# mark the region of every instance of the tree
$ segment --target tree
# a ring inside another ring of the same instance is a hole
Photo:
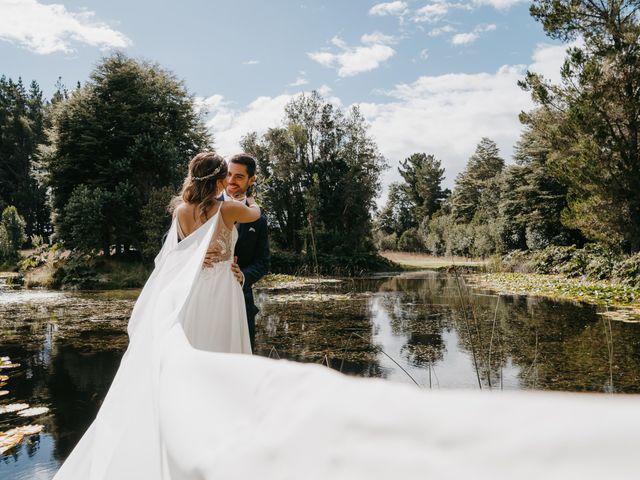
[[[21,79],[16,82],[3,76],[0,80],[0,209],[12,204],[25,216],[27,233],[43,235],[49,233],[50,225],[45,188],[36,174],[39,148],[45,142],[46,106],[41,90],[36,82],[32,82],[27,91]]]
[[[412,218],[411,226],[417,227],[425,216],[431,217],[439,208],[442,202],[447,196],[447,192],[442,189],[441,185],[444,178],[444,168],[441,167],[441,162],[432,155],[428,155],[424,153],[415,153],[410,156],[400,163],[398,170],[404,180],[403,188],[407,195],[413,205],[411,210]]]
[[[562,224],[561,217],[562,213],[567,207],[567,188],[554,177],[547,161],[552,152],[547,136],[538,129],[526,127],[515,149],[514,158],[517,164],[507,167],[501,176],[500,191],[500,216],[503,220],[501,236],[504,250],[521,249],[541,249],[551,244],[556,245],[580,244],[584,241],[578,231],[567,228]],[[530,114],[544,116],[544,110]],[[552,121],[547,118],[547,124]]]
[[[549,165],[555,177],[568,188],[568,204],[562,216],[564,225],[579,229],[589,238],[632,251],[640,250],[640,22],[638,0],[621,0],[596,2],[581,0],[534,0],[530,10],[533,17],[542,23],[545,31],[552,38],[568,41],[580,38],[583,44],[570,48],[562,69],[560,84],[554,85],[539,75],[529,72],[521,85],[530,91],[534,100],[547,116],[522,115],[522,122],[548,135],[552,152],[549,158]],[[546,122],[550,117],[554,120],[552,129]]]
[[[357,107],[345,112],[326,101],[316,92],[294,98],[286,107],[282,126],[273,128],[260,138],[254,133],[247,135],[241,143],[243,148],[257,158],[261,181],[260,192],[274,241],[281,248],[298,253],[304,252],[308,254],[349,255],[359,252],[373,252],[372,214],[380,187],[380,174],[385,165],[375,143],[368,135],[368,127]]]
[[[0,223],[0,260],[6,260],[13,261],[17,259],[19,249],[22,248],[27,239],[25,227],[26,223],[24,219],[18,212],[15,206],[8,206],[3,210]]]
[[[464,223],[470,223],[478,210],[484,205],[489,209],[495,208],[489,202],[497,203],[493,194],[495,190],[495,179],[504,167],[504,160],[500,157],[498,148],[495,142],[485,137],[478,144],[474,153],[469,160],[465,170],[457,176],[451,199],[452,214],[456,221]]]
[[[398,238],[406,231],[414,226],[413,206],[414,207],[407,193],[407,190],[402,183],[395,182],[390,184],[386,203],[378,215],[377,222],[378,228],[387,234],[395,233]]]
[[[168,186],[177,189],[187,170],[187,163],[194,154],[210,146],[210,139],[183,84],[157,65],[136,61],[118,53],[104,59],[91,74],[90,80],[70,93],[68,99],[62,92],[54,106],[52,127],[49,132],[52,146],[48,156],[49,182],[53,195],[53,204],[60,236],[70,248],[101,249],[107,256],[114,244],[116,252],[124,253],[132,246],[139,250],[145,240],[142,222],[142,210],[156,190]],[[100,225],[91,217],[77,214],[89,208],[93,193],[100,202]],[[74,233],[92,229],[84,241]]]

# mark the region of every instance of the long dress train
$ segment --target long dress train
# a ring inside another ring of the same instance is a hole
[[[350,378],[322,366],[272,360],[255,356],[208,352],[194,347],[183,329],[191,296],[195,294],[204,256],[218,220],[217,215],[178,244],[176,221],[159,256],[154,270],[135,305],[129,325],[130,345],[97,417],[54,479],[59,480],[247,480],[306,480],[471,479],[636,479],[640,468],[640,412],[638,396],[619,397],[571,394],[427,391],[382,380]]]

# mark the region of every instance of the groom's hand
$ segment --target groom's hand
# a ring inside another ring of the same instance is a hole
[[[242,285],[244,284],[244,276],[240,268],[237,263],[237,256],[234,256],[234,260],[232,264],[232,271],[238,282]]]

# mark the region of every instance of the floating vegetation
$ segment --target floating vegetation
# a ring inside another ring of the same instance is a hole
[[[22,440],[24,438],[24,434],[16,429],[13,429],[0,434],[0,454],[2,454],[18,445]]]
[[[356,299],[368,297],[370,295],[361,293],[357,294],[325,293],[309,292],[303,293],[291,293],[276,295],[277,294],[269,295],[268,299],[269,303],[293,303],[316,302],[340,302],[358,300]]]
[[[29,425],[25,426],[19,427],[0,433],[0,454],[2,454],[18,445],[26,436],[36,435],[42,432],[45,427],[42,425]]]
[[[282,290],[288,290],[303,289],[325,285],[334,285],[342,283],[342,280],[333,278],[307,277],[301,277],[279,274],[272,274],[265,277],[256,285],[256,289],[269,291]]]
[[[640,300],[640,289],[631,286],[602,281],[586,281],[579,279],[565,277],[561,275],[506,273],[495,273],[491,274],[475,275],[469,279],[469,283],[477,287],[484,288],[504,294],[522,294],[578,301],[599,305],[605,305],[617,307],[630,306],[634,305],[639,306]]]
[[[9,380],[9,377],[5,375],[0,375],[0,382],[5,382]]]
[[[0,357],[0,369],[7,369],[20,367],[20,364],[11,362],[10,357],[6,356],[4,357]]]
[[[11,413],[12,413],[27,409],[29,408],[29,405],[25,403],[15,403],[17,404],[12,404],[4,405],[0,406],[0,414]]]
[[[640,308],[629,307],[625,308],[615,308],[617,309],[598,313],[600,315],[611,320],[619,321],[627,323],[640,323]]]
[[[6,390],[0,390],[0,396],[5,396],[9,394],[10,392]]]
[[[22,417],[29,417],[38,416],[49,412],[49,408],[47,407],[32,407],[34,408],[30,408],[22,410],[18,412],[18,415]]]

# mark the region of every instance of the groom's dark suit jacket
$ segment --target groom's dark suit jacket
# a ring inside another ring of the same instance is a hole
[[[238,257],[238,264],[245,278],[243,288],[252,349],[254,349],[255,341],[255,316],[259,310],[255,305],[252,288],[253,284],[267,274],[270,266],[270,257],[267,222],[263,214],[257,221],[251,223],[237,224],[238,236],[234,254]],[[224,201],[224,196],[220,196],[220,200]]]

